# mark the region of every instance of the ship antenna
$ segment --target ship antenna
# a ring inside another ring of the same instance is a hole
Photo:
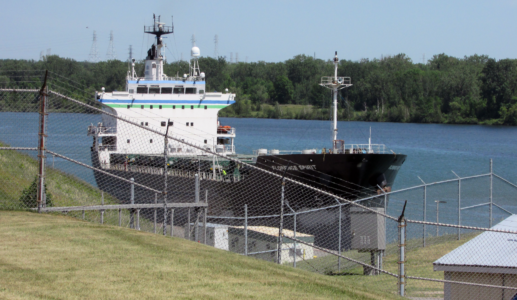
[[[331,89],[333,93],[333,120],[332,133],[333,153],[337,153],[338,149],[342,149],[344,146],[344,141],[337,141],[337,134],[338,131],[337,126],[337,99],[338,91],[345,88],[352,86],[350,77],[338,77],[338,73],[337,73],[339,61],[337,54],[337,51],[335,51],[335,56],[333,60],[334,64],[334,76],[329,77],[329,76],[322,77],[320,85],[325,87]],[[338,144],[342,144],[342,146],[338,147]]]

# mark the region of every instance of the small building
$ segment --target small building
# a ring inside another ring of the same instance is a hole
[[[206,244],[213,247],[224,250],[229,250],[228,245],[229,245],[228,238],[228,225],[219,224],[211,223],[206,224],[207,235]],[[198,223],[198,239],[200,242],[204,242],[204,230],[203,223]],[[190,226],[191,231],[190,235],[190,239],[193,240],[195,239],[195,227],[194,223],[191,223]],[[188,222],[184,227],[184,235],[185,239],[189,239]]]
[[[487,231],[469,241],[437,260],[433,263],[434,271],[444,271],[444,280],[493,285],[517,287],[517,234],[500,233]],[[444,283],[444,300],[453,299],[499,299],[510,300],[517,294],[516,290],[499,289],[459,284]],[[517,231],[517,215],[512,215],[493,227],[495,229]]]
[[[277,261],[277,249],[279,233],[279,229],[274,227],[258,226],[247,226],[247,233],[248,255],[265,260],[273,261]],[[292,263],[296,258],[296,262],[314,258],[314,249],[307,245],[295,242],[288,238],[284,237],[281,254],[281,263]],[[228,228],[230,246],[229,247],[230,251],[243,254],[245,249],[245,238],[243,226],[233,226]],[[296,238],[312,245],[314,244],[314,236],[307,234],[296,232]],[[283,229],[283,233],[288,236],[294,236],[293,230]]]

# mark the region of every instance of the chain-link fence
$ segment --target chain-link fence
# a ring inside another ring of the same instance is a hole
[[[96,94],[54,74],[45,79],[41,72],[4,72],[0,84],[0,209],[31,209],[43,212],[61,212],[81,219],[194,240],[220,249],[328,275],[345,276],[357,284],[417,297],[457,299],[474,295],[476,299],[495,299],[494,294],[508,300],[517,292],[517,258],[514,253],[517,227],[512,214],[517,212],[515,197],[517,186],[494,173],[491,163],[487,174],[452,179],[389,192],[379,188],[366,189],[327,175],[301,179],[300,173],[285,171],[301,166],[282,160],[282,156],[270,156],[278,168],[265,167],[264,162],[251,155],[226,155],[225,148],[234,146],[207,143],[206,133],[199,131],[194,123],[184,121],[188,111],[203,113],[206,105],[147,105],[132,102],[129,94],[120,91],[118,96],[128,100],[115,105],[100,104]],[[214,135],[214,139],[233,134],[234,129],[225,129]],[[176,117],[164,119],[162,111],[167,109]]]

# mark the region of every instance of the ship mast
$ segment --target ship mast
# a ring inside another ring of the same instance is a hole
[[[156,36],[156,45],[153,44],[151,49],[149,49],[147,58],[146,59],[146,72],[145,76],[146,80],[161,80],[164,75],[163,70],[163,56],[161,52],[163,45],[162,35],[171,34],[175,31],[173,26],[165,26],[165,23],[160,22],[160,15],[157,22],[155,16],[153,13],[153,18],[154,24],[151,26],[144,26],[144,32]]]
[[[333,150],[335,154],[338,147],[339,142],[344,145],[344,141],[337,140],[337,131],[338,133],[337,125],[338,99],[337,101],[338,92],[339,90],[352,86],[350,77],[338,77],[338,73],[337,73],[339,61],[336,50],[334,60],[333,58],[335,68],[334,71],[334,76],[332,77],[325,76],[321,78],[321,82],[320,85],[325,87],[331,89],[333,94],[333,127],[332,132]]]

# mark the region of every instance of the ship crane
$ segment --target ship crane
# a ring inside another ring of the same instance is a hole
[[[331,136],[333,144],[333,153],[338,153],[340,149],[344,149],[344,140],[337,140],[337,135],[338,131],[337,126],[337,113],[338,109],[337,104],[338,104],[337,99],[338,91],[345,88],[352,86],[350,77],[338,77],[338,73],[337,73],[339,61],[336,50],[335,55],[333,60],[335,65],[334,76],[325,76],[321,78],[320,86],[322,86],[331,89],[333,93],[333,123],[332,136]]]

